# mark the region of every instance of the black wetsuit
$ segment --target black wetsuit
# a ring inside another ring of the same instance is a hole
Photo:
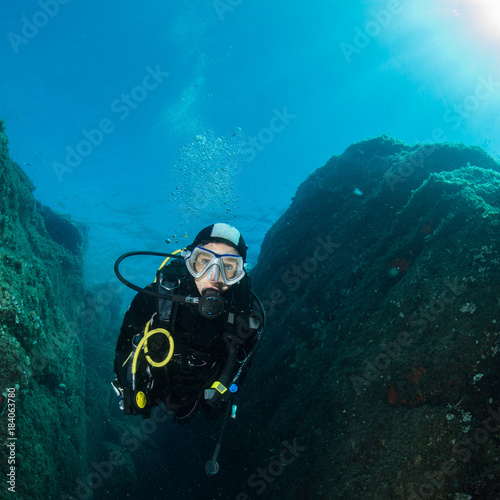
[[[147,388],[148,406],[142,411],[135,411],[125,402],[125,413],[141,413],[148,417],[151,407],[164,402],[167,410],[173,410],[178,423],[185,423],[199,410],[205,411],[209,417],[224,412],[227,394],[216,404],[207,404],[203,390],[208,389],[223,376],[226,381],[232,380],[256,344],[263,325],[263,318],[256,300],[250,290],[250,281],[247,275],[240,282],[230,287],[223,297],[225,304],[224,312],[215,319],[202,317],[196,305],[172,302],[168,293],[161,299],[142,293],[137,294],[125,315],[116,347],[115,371],[119,385],[123,388],[130,388],[132,358],[131,354],[143,336],[146,323],[150,322],[150,329],[165,328],[170,332],[174,341],[174,353],[169,363],[161,368],[151,366],[147,361],[143,352],[139,355],[136,376],[136,390]],[[170,349],[166,335],[156,334],[147,339],[148,353],[154,361],[162,361]],[[187,273],[176,282],[175,295],[200,297],[193,278]],[[148,286],[146,290],[165,293],[165,289],[159,286],[160,279]]]

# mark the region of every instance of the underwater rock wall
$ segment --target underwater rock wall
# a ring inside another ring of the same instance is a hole
[[[255,497],[292,500],[347,498],[351,499],[500,498],[500,355],[500,164],[480,148],[446,144],[409,146],[386,136],[354,144],[311,175],[300,187],[290,207],[267,234],[252,280],[269,316],[266,335],[247,378],[240,413],[240,427],[247,430],[240,446],[252,451],[243,462],[249,477],[241,477],[239,500]]]
[[[73,491],[76,478],[84,478],[87,471],[87,429],[85,405],[85,376],[83,365],[82,333],[77,320],[83,309],[83,249],[86,237],[85,228],[78,226],[35,201],[32,194],[33,184],[17,164],[9,159],[4,123],[0,122],[0,388],[2,392],[1,439],[8,444],[0,449],[0,467],[2,475],[2,492],[10,488],[21,499],[59,498],[62,491]]]

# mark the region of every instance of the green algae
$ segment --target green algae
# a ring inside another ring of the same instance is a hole
[[[392,498],[423,498],[431,492],[434,498],[452,498],[457,494],[483,494],[482,498],[498,498],[496,479],[500,473],[499,442],[495,433],[484,430],[484,422],[498,411],[500,333],[499,329],[500,237],[497,218],[500,207],[500,165],[480,148],[448,144],[407,146],[386,136],[353,145],[310,176],[298,190],[291,206],[266,236],[252,280],[269,313],[266,337],[245,387],[254,397],[246,403],[253,420],[242,423],[260,431],[259,444],[248,463],[266,463],[266,448],[279,439],[299,439],[308,450],[282,474],[287,478],[268,485],[270,499]],[[339,244],[327,259],[313,261],[319,237]],[[244,445],[255,449],[255,433]],[[462,444],[467,437],[473,445]]]
[[[0,122],[0,351],[0,388],[16,388],[16,417],[15,421],[16,449],[16,492],[19,498],[57,498],[64,489],[70,490],[74,477],[83,476],[87,469],[87,436],[82,341],[75,319],[83,306],[82,264],[85,230],[66,219],[66,226],[80,238],[73,240],[73,246],[56,241],[47,229],[47,218],[51,211],[34,200],[32,193],[34,186],[18,165],[9,158],[4,123]],[[0,458],[2,473],[7,465],[6,448],[2,447]],[[7,413],[2,416],[2,429],[6,428]]]

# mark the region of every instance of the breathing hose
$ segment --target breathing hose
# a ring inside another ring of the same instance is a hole
[[[137,368],[137,361],[142,348],[144,347],[145,356],[149,364],[155,367],[164,367],[171,359],[174,352],[174,342],[170,333],[165,329],[159,328],[149,331],[149,321],[148,323],[143,338],[141,339],[136,348],[133,358],[131,373],[132,375],[132,390],[135,390],[135,379]],[[156,362],[148,355],[147,340],[154,335],[159,333],[166,335],[169,341],[169,351],[166,357],[161,362]]]
[[[219,378],[219,380],[224,386],[228,387],[238,362],[237,359],[237,350],[236,346],[232,345],[229,350],[228,357],[224,369]]]
[[[217,461],[218,456],[220,451],[222,439],[225,428],[229,414],[231,410],[231,399],[229,399],[227,403],[227,407],[225,415],[223,424],[221,430],[218,441],[215,448],[211,459],[208,460],[205,465],[205,470],[208,476],[212,476],[218,473],[220,469],[220,465]]]

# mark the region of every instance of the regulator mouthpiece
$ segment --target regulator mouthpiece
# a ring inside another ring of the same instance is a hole
[[[224,311],[225,306],[225,302],[221,295],[217,291],[207,290],[199,299],[198,305],[198,309],[201,315],[206,318],[210,319],[214,319],[220,316]]]

